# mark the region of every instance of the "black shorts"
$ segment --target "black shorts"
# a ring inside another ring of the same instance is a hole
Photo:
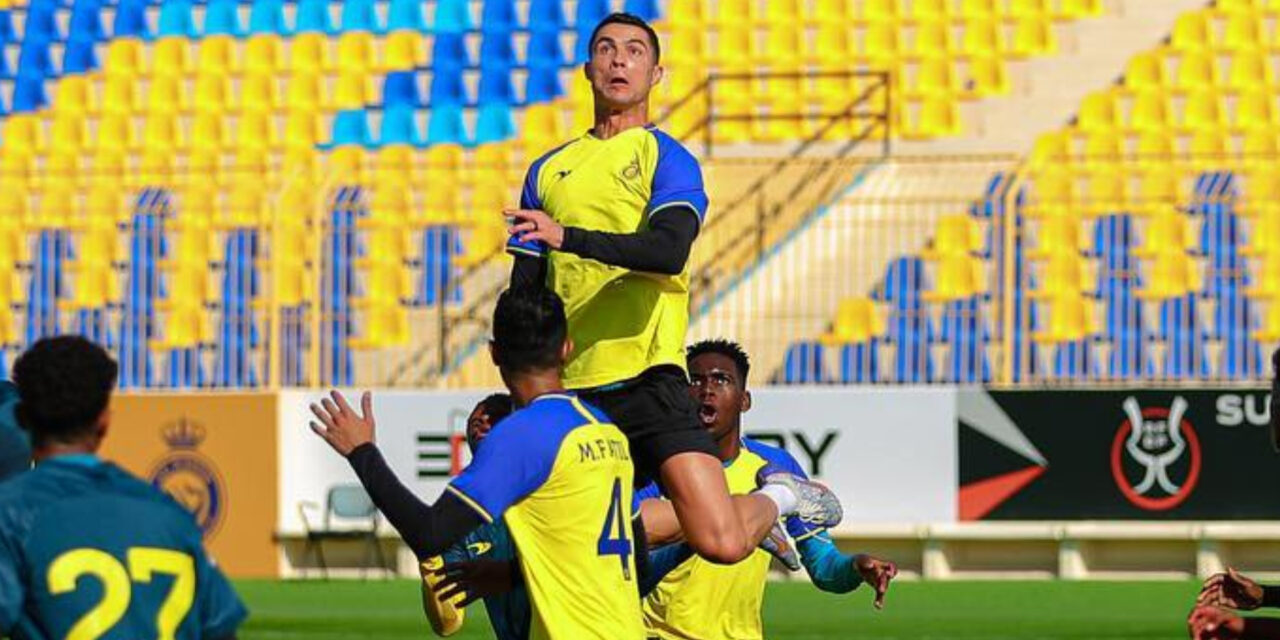
[[[717,457],[718,449],[709,433],[700,423],[697,403],[689,394],[687,375],[676,366],[660,366],[648,370],[632,380],[599,388],[578,391],[579,397],[604,411],[627,436],[636,472],[635,485],[638,489],[657,479],[659,467],[669,458],[680,453],[701,452]]]

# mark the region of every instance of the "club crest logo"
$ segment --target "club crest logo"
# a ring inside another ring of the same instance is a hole
[[[634,156],[632,160],[621,172],[621,176],[626,180],[633,181],[639,178],[641,173],[641,164],[638,156]]]
[[[1178,506],[1192,494],[1198,482],[1202,463],[1200,443],[1192,424],[1184,418],[1188,401],[1178,395],[1169,408],[1142,408],[1134,397],[1127,398],[1122,405],[1127,418],[1120,426],[1115,436],[1111,450],[1111,471],[1117,487],[1129,502],[1146,511],[1165,511]]]
[[[198,452],[197,448],[207,435],[204,427],[185,418],[161,427],[161,436],[171,449],[156,465],[150,474],[152,485],[168,494],[193,514],[205,538],[209,538],[217,532],[226,510],[226,498],[225,485],[213,462]]]

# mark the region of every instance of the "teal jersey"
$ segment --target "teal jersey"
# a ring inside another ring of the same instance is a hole
[[[443,556],[446,564],[474,560],[500,561],[509,563],[517,559],[517,550],[508,530],[502,519],[480,527],[467,536],[463,541],[452,546]],[[484,605],[497,640],[527,640],[530,636],[531,609],[528,593],[523,584],[519,584],[510,592],[484,598]]]
[[[15,415],[15,409],[18,399],[16,388],[10,381],[0,381],[0,482],[29,469],[31,462],[31,449],[27,433],[18,424]]]
[[[33,470],[0,485],[0,636],[49,640],[215,640],[232,636],[248,614],[225,577],[215,568],[203,549],[200,531],[191,515],[164,493],[113,465],[86,454],[47,459]]]

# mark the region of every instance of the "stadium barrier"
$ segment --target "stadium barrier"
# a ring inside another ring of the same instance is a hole
[[[845,502],[846,521],[832,533],[843,548],[878,552],[899,561],[908,575],[932,579],[977,577],[1168,578],[1207,575],[1228,563],[1266,574],[1280,570],[1280,505],[1268,491],[1280,483],[1280,460],[1267,445],[1269,398],[1266,392],[1242,388],[1020,391],[934,386],[889,388],[767,387],[757,389],[744,425],[749,436],[786,449],[810,475],[830,485]],[[104,455],[170,492],[195,512],[217,559],[235,576],[314,576],[317,560],[308,548],[302,505],[314,505],[312,526],[322,517],[328,489],[357,480],[345,462],[309,431],[309,404],[320,397],[315,391],[291,390],[268,394],[123,394],[113,406],[115,428]],[[390,465],[414,492],[430,502],[471,458],[465,442],[465,421],[479,392],[376,391],[379,444]],[[326,543],[325,554],[335,576],[366,574],[370,559],[364,541]],[[384,549],[401,575],[414,576],[414,559],[384,522],[379,531]]]

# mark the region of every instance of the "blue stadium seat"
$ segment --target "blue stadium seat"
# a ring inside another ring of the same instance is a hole
[[[922,306],[914,310],[900,309],[891,310],[888,325],[889,340],[895,347],[895,381],[902,383],[922,383],[934,380],[934,366],[931,350],[935,337],[932,321]]]
[[[260,291],[257,263],[259,258],[259,231],[241,228],[229,231],[224,244],[221,305],[222,312],[218,330],[219,347],[215,361],[214,385],[225,387],[252,387],[258,384],[257,373],[253,365],[252,352],[260,343],[253,304]]]
[[[29,37],[24,40],[19,52],[18,63],[18,75],[38,76],[45,77],[55,75],[55,71],[50,50],[51,42],[41,37]]]
[[[144,39],[150,39],[151,35],[146,19],[146,0],[119,0],[115,7],[115,15],[112,30],[112,38],[119,38],[130,37]]]
[[[517,61],[513,42],[512,33],[505,31],[493,31],[483,33],[480,51],[480,64],[482,69],[492,66],[508,70],[516,65]]]
[[[1132,217],[1126,214],[1114,214],[1101,217],[1095,222],[1093,242],[1090,255],[1099,258],[1099,280],[1115,279],[1130,280],[1137,277],[1138,264],[1133,252],[1135,237]]]
[[[647,21],[653,21],[660,17],[660,8],[657,0],[626,0],[624,4],[624,11],[637,16]]]
[[[428,27],[423,11],[424,4],[419,0],[390,0],[388,12],[388,22],[387,27],[388,31],[409,30],[423,32],[427,31]]]
[[[52,0],[31,0],[27,6],[24,34],[24,38],[38,38],[50,41],[61,41],[63,37],[59,30],[56,17],[57,13],[57,4]]]
[[[468,104],[462,67],[444,66],[436,65],[431,80],[429,94],[430,103],[433,108],[441,107],[464,106]]]
[[[539,104],[551,102],[563,95],[564,91],[561,83],[559,66],[544,66],[530,66],[526,79],[525,98],[527,104]]]
[[[1243,288],[1222,288],[1216,294],[1208,297],[1214,305],[1213,320],[1209,334],[1211,338],[1231,342],[1247,336],[1256,325],[1256,311],[1254,307],[1254,301],[1243,295]]]
[[[1206,214],[1220,209],[1233,207],[1238,194],[1238,181],[1234,173],[1229,171],[1216,171],[1199,174],[1194,184],[1192,200],[1190,209],[1193,214]]]
[[[72,37],[68,42],[64,51],[63,64],[63,74],[70,74],[87,73],[100,67],[96,55],[95,43],[92,39],[82,38],[77,34],[73,33]]]
[[[873,289],[872,298],[879,301],[892,303],[897,310],[913,310],[921,307],[921,291],[924,286],[925,271],[923,262],[919,257],[905,256],[894,259],[888,266],[882,282]]]
[[[534,30],[530,34],[526,50],[526,62],[530,67],[541,66],[564,66],[567,62],[560,41],[560,31],[544,30]]]
[[[1206,377],[1209,373],[1208,361],[1205,351],[1205,336],[1199,323],[1197,298],[1192,294],[1163,301],[1160,305],[1159,338],[1165,342],[1164,375],[1175,379]]]
[[[106,36],[101,16],[101,0],[75,0],[72,9],[69,22],[69,39],[77,36],[98,41],[104,40]]]
[[[356,257],[356,222],[365,212],[361,189],[353,187],[342,187],[337,192],[330,215],[329,231],[325,243],[325,255],[329,258],[323,266],[324,291],[321,304],[326,321],[321,334],[324,368],[322,374],[330,384],[349,385],[353,382],[354,368],[348,344],[354,332],[350,301],[354,295],[357,280],[354,267]]]
[[[179,349],[171,349],[167,351],[167,366],[163,386],[174,389],[201,388],[206,384],[206,374],[199,346]]]
[[[280,368],[280,384],[287,387],[300,386],[305,383],[305,356],[309,341],[305,305],[282,307],[280,313],[280,343],[281,347]]]
[[[782,382],[786,384],[808,384],[829,382],[829,377],[825,365],[825,351],[823,345],[817,342],[799,342],[791,344],[785,355]]]
[[[492,33],[509,33],[520,26],[519,23],[514,0],[484,0],[481,15],[480,28],[486,37]]]
[[[61,333],[60,317],[58,307],[59,300],[67,295],[65,276],[67,262],[71,257],[71,239],[67,230],[41,230],[37,235],[35,250],[32,257],[32,268],[28,283],[28,292],[26,305],[27,323],[25,335],[26,343],[30,344],[36,340]]]
[[[237,37],[243,35],[239,18],[238,10],[240,4],[238,0],[210,0],[205,8],[203,35],[229,35]]]
[[[421,146],[423,143],[418,131],[416,120],[416,112],[412,106],[389,106],[383,112],[380,131],[380,145],[398,145],[403,144],[415,146]]]
[[[969,214],[976,218],[993,218],[998,219],[1003,216],[1005,192],[1009,187],[1012,180],[1012,175],[1004,172],[996,172],[989,180],[980,199],[970,205]],[[1025,199],[1025,191],[1020,191],[1017,198],[1017,206],[1021,205]]]
[[[329,11],[329,0],[298,0],[295,19],[297,33],[304,33],[315,32],[329,34],[336,33],[332,23]]]
[[[250,34],[270,34],[287,35],[291,33],[287,25],[284,10],[284,0],[253,0],[250,12],[248,30]]]
[[[610,0],[579,0],[575,10],[574,27],[580,34],[585,28],[589,32],[605,17],[611,13],[612,9]]]
[[[528,24],[528,29],[532,32],[554,32],[558,33],[564,30],[567,26],[562,4],[562,0],[530,0]]]
[[[160,37],[175,37],[194,38],[198,35],[193,15],[193,2],[189,0],[169,0],[160,6],[157,31]]]
[[[120,344],[117,353],[120,368],[119,385],[123,388],[148,388],[154,385],[154,372],[150,340],[155,337],[157,293],[163,289],[159,266],[168,254],[164,231],[164,221],[169,212],[170,196],[165,190],[149,188],[139,193],[136,199],[129,229],[129,256],[124,295],[124,311],[121,315]]]
[[[468,140],[465,128],[463,106],[443,106],[432,108],[428,124],[427,145],[443,144],[467,144]]]
[[[371,135],[366,111],[362,109],[338,111],[335,115],[333,125],[332,146],[358,145],[365,146],[372,146],[373,142]]]
[[[950,344],[946,362],[947,381],[958,383],[989,382],[991,378],[990,362],[986,354],[986,346],[990,338],[982,316],[982,304],[980,296],[968,299],[948,302],[943,306],[940,335],[942,342]]]
[[[841,345],[840,356],[841,382],[845,384],[855,384],[874,383],[880,381],[879,365],[879,355],[880,341],[877,337],[864,342]]]
[[[418,306],[428,306],[439,304],[444,297],[450,302],[460,302],[462,293],[455,272],[454,259],[463,251],[462,239],[456,228],[449,226],[434,226],[423,230],[421,237],[421,265],[422,271],[419,277],[413,303]],[[441,296],[442,291],[447,287],[450,292],[447,296]]]
[[[1077,341],[1060,343],[1055,346],[1053,373],[1054,377],[1060,380],[1082,380],[1096,376],[1095,362],[1090,341],[1086,339]]]
[[[108,309],[104,307],[89,309],[81,309],[76,312],[73,328],[74,332],[109,349],[115,349],[117,344],[115,334],[111,330],[107,320]]]
[[[1218,375],[1227,378],[1245,380],[1256,380],[1262,378],[1265,374],[1265,361],[1260,344],[1247,335],[1238,335],[1233,338],[1222,342],[1220,355]]]
[[[17,77],[14,86],[12,113],[23,113],[36,111],[49,104],[45,86],[45,76],[37,73],[26,73],[20,72]]]
[[[434,27],[436,34],[462,34],[475,28],[471,16],[469,6],[470,0],[439,0],[437,4]]]
[[[432,66],[437,72],[442,68],[461,69],[471,66],[468,52],[465,46],[464,36],[460,33],[446,33],[437,34],[433,43],[432,58]]]
[[[480,104],[477,117],[475,143],[480,144],[509,140],[515,136],[516,129],[510,104],[505,102],[489,102]]]
[[[342,5],[341,26],[342,32],[364,32],[381,33],[381,27],[379,23],[374,0],[344,0]]]
[[[482,106],[491,103],[500,103],[506,105],[513,105],[516,101],[514,87],[511,76],[511,68],[494,65],[487,65],[482,67],[478,87],[478,104]]]
[[[396,71],[387,73],[384,80],[383,97],[384,107],[389,108],[403,106],[415,108],[422,106],[422,103],[418,88],[416,71]]]
[[[8,9],[0,9],[0,45],[11,43],[16,41],[16,33],[13,22],[12,11]]]

